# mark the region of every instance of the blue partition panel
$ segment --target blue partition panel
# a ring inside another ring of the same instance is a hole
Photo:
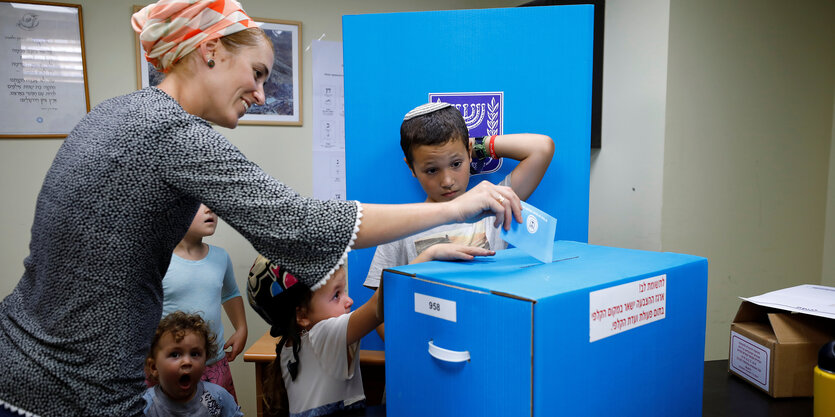
[[[424,201],[425,195],[405,163],[399,144],[399,129],[404,113],[429,99],[453,102],[482,94],[488,107],[460,107],[475,135],[511,133],[543,133],[553,138],[556,148],[553,160],[541,184],[527,201],[558,218],[557,238],[585,242],[588,238],[588,214],[592,79],[593,5],[559,6],[360,15],[343,17],[345,92],[347,197],[367,203],[403,203]],[[351,251],[349,258],[349,278],[351,295],[359,304],[371,295],[362,286],[375,248]],[[498,182],[513,169],[515,162],[505,161],[496,173],[472,177],[471,186],[483,178]],[[376,337],[374,341],[364,340],[365,349],[379,349],[383,346]]]

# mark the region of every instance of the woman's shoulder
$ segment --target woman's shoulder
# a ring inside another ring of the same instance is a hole
[[[149,87],[144,89],[108,99],[97,105],[85,118],[84,124],[104,126],[113,133],[132,140],[158,140],[165,137],[185,136],[193,136],[199,132],[203,135],[214,136],[222,136],[214,130],[208,122],[185,111],[177,101],[160,89],[153,87]]]

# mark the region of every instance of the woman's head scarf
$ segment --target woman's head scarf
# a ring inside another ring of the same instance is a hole
[[[159,71],[168,72],[175,63],[206,41],[235,33],[250,28],[258,26],[242,9],[240,4],[234,0],[160,0],[155,3],[147,6],[132,16],[132,26],[139,36],[147,60]]]

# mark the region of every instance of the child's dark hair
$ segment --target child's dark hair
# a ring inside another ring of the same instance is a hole
[[[159,323],[152,340],[150,349],[148,353],[148,358],[154,359],[160,348],[159,344],[160,340],[165,334],[170,333],[176,342],[180,341],[185,337],[188,332],[193,332],[202,338],[205,342],[206,359],[214,358],[218,354],[216,340],[216,336],[202,317],[196,314],[190,314],[180,311],[176,311],[164,317]]]
[[[287,367],[293,381],[299,373],[299,352],[301,345],[301,338],[302,330],[297,321],[297,313],[299,309],[308,310],[313,292],[306,286],[302,284],[297,284],[285,290],[281,296],[281,302],[272,303],[269,313],[273,321],[270,335],[280,338],[275,347],[276,359],[266,367],[262,382],[263,386],[263,398],[268,411],[275,415],[287,415],[289,411],[289,401],[281,371],[281,352],[284,346],[292,346],[293,359],[287,362]]]
[[[462,141],[465,149],[469,149],[469,133],[465,122],[459,110],[452,105],[432,112],[411,118],[402,122],[400,130],[400,145],[409,166],[413,165],[413,149],[419,146],[438,146],[454,140]]]

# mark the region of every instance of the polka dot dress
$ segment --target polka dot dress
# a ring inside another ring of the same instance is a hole
[[[37,202],[28,257],[24,260],[25,272],[14,291],[0,303],[0,403],[45,416],[112,416],[141,415],[144,386],[143,362],[161,313],[162,295],[161,282],[173,250],[186,231],[201,201],[249,240],[258,252],[278,261],[299,276],[308,277],[309,286],[328,277],[343,260],[357,233],[361,208],[357,202],[315,200],[302,197],[261,170],[202,119],[186,113],[175,100],[157,88],[149,88],[103,102],[89,113],[66,138],[47,174]]]

